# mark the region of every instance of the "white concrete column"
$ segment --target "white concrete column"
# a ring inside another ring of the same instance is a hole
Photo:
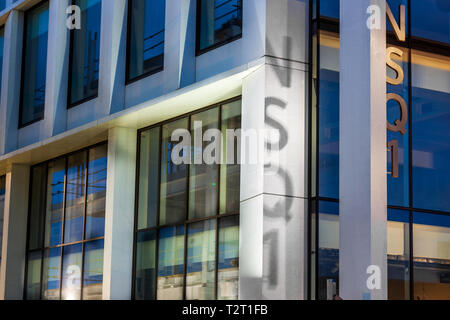
[[[103,300],[129,300],[131,296],[133,253],[134,223],[135,181],[137,142],[137,129],[121,128],[117,127],[110,129],[108,141],[108,157],[105,223],[104,266],[103,283]]]
[[[21,64],[23,37],[23,24],[24,16],[22,11],[12,10],[5,25],[4,38],[4,52],[2,82],[2,91],[0,103],[0,154],[5,154],[16,149],[18,142],[18,132],[19,114],[20,96],[21,74]]]
[[[100,62],[99,71],[99,99],[96,105],[96,117],[101,118],[119,111],[123,110],[125,102],[125,82],[126,60],[127,18],[128,0],[115,0],[113,1],[102,1],[101,16]]]
[[[344,299],[387,299],[387,289],[386,222],[387,218],[386,121],[386,6],[384,0],[346,0],[340,2],[340,145],[340,235],[339,294]],[[380,13],[380,29],[368,29],[367,22],[369,15],[365,13],[370,5],[376,5]],[[378,276],[380,289],[369,289],[367,281],[370,276],[366,271],[370,266],[374,266],[382,273]]]
[[[307,219],[307,182],[306,121],[307,117],[306,82],[308,75],[306,60],[307,18],[308,6],[306,1],[284,0],[268,0],[262,5],[266,5],[265,56],[264,64],[243,80],[242,115],[241,190],[239,299],[304,299],[306,295]],[[250,142],[250,148],[257,143],[259,159],[256,163],[249,158],[255,154],[246,152],[247,137],[253,129],[260,133],[264,129],[273,130],[277,133],[269,139],[261,135],[257,141]]]
[[[23,299],[24,282],[26,255],[27,226],[30,167],[25,165],[12,164],[7,170],[6,181],[6,188],[4,212],[3,240],[2,249],[2,256],[0,272],[0,300],[19,300]]]
[[[66,10],[69,5],[69,0],[51,0],[49,4],[49,23],[47,63],[47,70],[45,102],[44,134],[44,138],[49,138],[66,130],[67,112],[68,76],[69,62],[70,38],[70,32],[66,25],[67,15]]]

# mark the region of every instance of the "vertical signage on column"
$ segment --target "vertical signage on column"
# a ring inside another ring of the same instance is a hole
[[[393,93],[387,93],[387,103],[392,100],[396,102],[400,109],[400,118],[394,121],[394,123],[387,123],[387,129],[392,132],[398,132],[403,135],[407,133],[408,113],[407,105],[405,101],[400,95]],[[395,79],[387,76],[387,83],[393,85],[401,85],[404,80],[404,73],[401,65],[399,65],[393,60],[392,56],[398,56],[402,62],[403,56],[403,51],[394,47],[387,47],[386,52],[387,59],[386,61],[387,65],[395,71],[397,75]],[[404,5],[400,5],[399,12],[400,20],[400,24],[398,24],[388,4],[386,4],[386,14],[398,41],[402,42],[406,42],[406,31],[405,14],[406,10]],[[395,178],[399,178],[399,147],[398,149],[399,144],[398,140],[394,139],[387,143],[388,150],[391,154],[391,160],[392,168],[390,174]]]

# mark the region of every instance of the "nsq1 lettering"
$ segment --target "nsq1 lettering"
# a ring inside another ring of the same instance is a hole
[[[398,132],[403,135],[405,135],[407,131],[408,115],[408,111],[406,102],[400,95],[393,93],[388,93],[386,99],[387,104],[391,100],[396,102],[400,109],[400,118],[391,123],[387,122],[387,129],[392,132]],[[403,51],[394,47],[387,47],[386,52],[386,65],[396,72],[396,78],[392,78],[387,75],[386,78],[387,83],[393,85],[401,85],[404,80],[404,74],[402,66],[396,63],[392,57],[396,55],[401,62],[403,59]],[[397,22],[388,4],[386,2],[386,14],[398,41],[405,42],[406,40],[405,5],[399,5],[400,26]],[[399,178],[399,145],[398,140],[394,139],[387,143],[388,150],[391,154],[391,174],[393,178]]]

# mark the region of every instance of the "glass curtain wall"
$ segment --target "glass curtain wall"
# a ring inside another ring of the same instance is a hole
[[[197,8],[199,34],[197,35],[198,41],[197,51],[200,53],[207,51],[208,49],[216,47],[234,40],[242,36],[242,0],[198,0],[198,10]]]
[[[44,115],[46,83],[47,54],[48,38],[49,14],[49,5],[48,1],[44,1],[25,12],[25,21],[22,68],[22,81],[20,111],[20,121],[19,126],[24,126],[43,119]]]
[[[241,118],[241,100],[233,100],[184,117],[145,129],[139,132],[139,170],[136,221],[135,268],[134,275],[133,298],[140,300],[175,300],[186,299],[190,300],[237,299],[238,287],[239,245],[239,213],[240,167],[238,160],[238,139],[233,136],[226,136],[226,130],[240,130]],[[214,160],[211,164],[203,157],[207,152]],[[214,133],[211,139],[205,138],[208,132]],[[226,158],[235,160],[225,163],[220,160]],[[194,143],[205,139],[209,142]],[[177,158],[186,160],[183,164]]]
[[[72,0],[72,4],[80,7],[81,11],[81,29],[75,29],[71,31],[70,71],[69,102],[70,107],[98,96],[99,75],[100,43],[101,13],[102,0]]]
[[[166,4],[166,0],[130,0],[129,5],[129,25],[130,27],[129,34],[127,80],[132,81],[149,75],[162,70],[164,66],[165,23]]]
[[[388,188],[388,299],[449,299],[447,286],[448,258],[440,253],[450,250],[450,244],[445,238],[448,228],[446,221],[450,214],[450,203],[447,198],[450,191],[450,172],[447,164],[450,160],[450,136],[448,128],[450,124],[450,59],[450,48],[448,42],[448,25],[449,11],[444,2],[437,0],[387,0],[397,21],[400,15],[399,5],[406,5],[406,42],[397,41],[388,21],[387,44],[403,55],[392,55],[393,62],[402,67],[404,74],[403,82],[399,85],[387,85],[387,92],[397,94],[405,100],[408,111],[408,123],[405,134],[388,131],[388,141],[397,139],[399,155],[398,177],[393,177],[391,158],[388,152],[387,165],[390,172],[387,176]],[[338,210],[339,192],[339,0],[321,0],[314,2],[312,25],[312,82],[311,115],[312,145],[311,168],[313,173],[311,183],[311,244],[310,267],[312,280],[310,286],[311,298],[329,299],[339,291],[338,266],[338,238],[332,236],[339,228]],[[387,120],[392,123],[401,116],[398,104],[393,100],[387,103]],[[419,237],[428,237],[426,250],[417,249]],[[396,71],[387,65],[386,72],[389,77],[396,78]],[[436,17],[441,23],[424,22],[431,21]]]
[[[28,248],[25,298],[29,300],[100,300],[102,296],[103,270],[103,245],[105,217],[106,182],[107,172],[107,144],[103,144],[35,166],[31,170],[31,196],[29,212],[28,235]]]

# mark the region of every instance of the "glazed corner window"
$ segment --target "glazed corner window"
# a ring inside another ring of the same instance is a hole
[[[192,164],[175,164],[172,160],[172,153],[176,152],[178,143],[171,140],[174,131],[184,130],[194,136],[193,126],[201,122],[202,132],[215,129],[226,135],[227,130],[239,130],[241,123],[241,100],[236,100],[188,116],[143,130],[139,133],[139,163],[136,230],[134,284],[133,298],[140,300],[214,300],[234,300],[238,299],[240,166],[237,160],[238,138],[226,136],[220,152],[222,159],[235,159],[225,163],[201,164],[199,160]],[[201,153],[199,146],[191,145],[192,157]],[[211,144],[204,142],[203,151]],[[180,153],[188,152],[186,147]]]
[[[199,54],[213,48],[234,40],[242,36],[242,0],[198,0],[198,19],[199,28],[198,41],[198,52]]]
[[[164,62],[165,21],[165,14],[166,0],[130,0],[129,17],[130,21],[128,53],[127,81],[132,81],[144,77],[162,70]]]
[[[100,38],[101,16],[101,0],[73,0],[72,3],[80,7],[81,11],[81,29],[75,29],[71,31],[70,71],[69,108],[98,96],[99,74]]]
[[[23,49],[22,76],[22,87],[20,117],[20,126],[24,126],[43,119],[44,115],[46,80],[47,56],[48,33],[49,17],[49,5],[47,0],[25,12],[24,44]]]
[[[107,145],[103,144],[64,157],[35,166],[31,170],[31,195],[28,224],[28,248],[26,270],[26,288],[25,299],[30,300],[102,300],[104,231],[105,225],[105,209],[107,166]]]

